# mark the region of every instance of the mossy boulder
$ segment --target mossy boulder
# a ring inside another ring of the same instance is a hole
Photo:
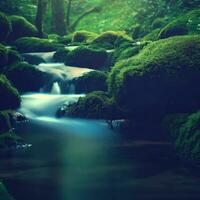
[[[97,92],[93,92],[86,95],[86,97],[83,97],[79,98],[78,102],[70,105],[67,107],[65,115],[67,116],[74,117],[84,118],[103,119],[113,119],[117,116],[119,116],[118,113],[118,111],[116,107],[113,102],[106,93],[98,91]],[[58,113],[59,115],[59,110]]]
[[[92,32],[86,31],[82,30],[84,31],[78,31],[74,33],[72,40],[72,42],[79,43],[83,43],[90,44],[96,37],[97,39],[98,34]]]
[[[24,37],[15,41],[14,45],[15,45],[18,51],[26,53],[31,52],[48,52],[55,51],[59,48],[63,47],[63,45],[56,43],[49,41],[51,40],[46,39],[42,39],[34,37]]]
[[[22,61],[23,60],[21,56],[17,51],[10,49],[9,48],[8,52],[7,56],[8,54],[8,60],[7,65],[10,66],[8,65],[13,65],[14,64]]]
[[[124,109],[132,115],[139,113],[148,113],[150,116],[178,112],[189,112],[194,110],[200,108],[200,91],[196,84],[200,81],[200,36],[178,36],[162,40],[157,41],[150,44],[137,55],[125,60],[123,60],[117,63],[112,70],[109,77],[109,89],[119,106]]]
[[[187,13],[186,14],[179,17],[171,22],[162,29],[159,35],[159,38],[164,39],[162,38],[167,38],[173,36],[179,35],[196,34],[200,34],[200,9],[196,9]]]
[[[71,50],[69,50],[65,48],[61,48],[57,50],[53,57],[53,60],[56,62],[65,63],[65,62],[70,51]]]
[[[116,44],[117,46],[118,41],[122,42],[123,41],[130,41],[132,40],[128,35],[123,32],[119,32],[110,31],[106,32],[105,32],[101,34],[95,39],[92,42],[92,44],[98,46],[102,48],[111,49],[115,48]]]
[[[72,33],[73,34],[69,34],[59,38],[58,41],[58,43],[65,44],[63,45],[68,45],[72,43],[73,38],[74,34]]]
[[[104,49],[98,48],[94,48],[83,46],[81,46],[68,53],[67,57],[65,61],[65,64],[71,66],[83,67],[87,68],[98,69],[105,67],[107,63],[108,59],[108,54]]]
[[[167,134],[170,134],[174,140],[175,147],[179,156],[185,161],[193,163],[200,163],[200,139],[199,141],[200,135],[200,125],[199,127],[200,121],[200,113],[198,110],[198,112],[187,114],[175,114],[167,116],[163,121],[163,127]]]
[[[28,21],[23,17],[19,16],[13,16],[15,15],[11,16],[10,15],[9,19],[11,23],[12,27],[12,30],[10,34],[8,39],[12,42],[13,41],[17,40],[18,38],[25,37],[36,37],[38,35],[38,31],[35,26]]]
[[[14,86],[21,92],[30,92],[39,91],[42,86],[43,88],[43,86],[45,82],[45,74],[32,65],[29,64],[25,62],[20,62],[11,66],[7,69],[5,74]]]
[[[4,13],[0,12],[0,42],[2,42],[6,41],[6,40],[12,29],[11,24],[8,18]]]
[[[0,72],[1,74],[3,70],[7,64],[8,60],[8,49],[4,46],[0,44]]]
[[[87,93],[95,91],[107,91],[107,74],[105,72],[97,71],[92,71],[88,73],[87,73],[81,77],[80,77],[73,81],[75,85],[75,89],[76,93],[80,94],[81,93]]]
[[[0,110],[15,109],[19,107],[20,105],[20,96],[17,90],[12,86],[10,82],[4,75],[0,75],[0,97],[1,95],[0,102]]]
[[[116,48],[114,52],[112,53],[111,58],[112,62],[111,60],[112,65],[117,62],[121,60],[129,58],[137,54],[146,46],[151,42],[148,41],[144,41],[140,42],[133,42],[135,43],[131,42],[123,43],[117,48]]]

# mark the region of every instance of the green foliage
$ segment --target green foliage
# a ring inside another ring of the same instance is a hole
[[[19,107],[20,105],[20,96],[17,90],[13,87],[9,81],[4,75],[0,75],[0,97],[1,95],[0,102],[0,110],[13,109],[15,109]]]
[[[63,45],[56,43],[53,42],[47,39],[43,39],[32,37],[25,37],[17,40],[14,44],[19,51],[22,52],[46,52],[55,51],[59,48],[63,47]]]
[[[11,23],[12,27],[12,30],[9,36],[9,41],[14,41],[18,39],[18,38],[25,37],[36,37],[38,34],[38,32],[35,26],[29,22],[23,17],[19,16],[10,16],[9,19]]]
[[[3,200],[14,200],[8,193],[4,185],[0,182],[0,198]]]
[[[12,29],[10,22],[6,15],[4,13],[0,12],[0,42],[5,41],[6,41],[6,40]]]
[[[197,34],[200,34],[200,9],[199,9],[188,12],[184,15],[181,16],[171,22],[162,29],[160,33],[159,38],[165,38],[177,35]]]
[[[123,32],[121,32],[107,31],[109,32],[105,32],[101,34],[95,39],[92,42],[92,44],[98,46],[102,48],[111,49],[115,48],[115,47],[119,40],[121,44],[122,40],[126,42],[129,41],[131,41],[131,38]]]
[[[178,153],[181,158],[188,161],[196,162],[200,163],[200,139],[199,141],[200,135],[200,126],[199,128],[200,120],[200,112],[195,112],[197,113],[187,114],[176,114],[166,117],[163,123],[164,124],[164,128],[172,135],[175,141],[175,146]]]
[[[95,33],[83,30],[82,31],[78,31],[74,33],[72,40],[72,42],[83,43],[90,44],[98,35]]]
[[[97,91],[99,92],[93,92],[86,95],[86,97],[83,97],[79,98],[78,102],[73,104],[69,105],[66,111],[66,115],[72,117],[88,118],[99,119],[114,119],[117,117],[119,117],[119,112],[113,102],[112,99],[109,98],[106,93]]]
[[[107,91],[107,74],[105,72],[97,71],[92,71],[75,80],[74,83],[75,83],[76,93],[87,93],[95,91]]]
[[[12,83],[20,92],[24,92],[39,91],[39,90],[44,84],[44,80],[45,78],[44,74],[33,66],[27,63],[23,62],[19,62],[9,67],[5,73],[8,78]]]
[[[95,69],[99,69],[105,67],[107,63],[108,57],[108,53],[103,49],[98,49],[90,47],[82,46],[81,46],[68,53],[68,55],[65,61],[65,64],[71,66],[83,67]]]
[[[179,112],[185,112],[197,109],[200,105],[200,96],[198,88],[196,85],[200,80],[200,36],[178,36],[167,39],[156,41],[149,45],[137,55],[128,59],[118,62],[112,70],[109,77],[109,88],[117,103],[124,109],[132,114],[138,112],[144,113],[147,112],[158,116],[160,113]]]
[[[56,62],[65,63],[65,62],[70,51],[71,50],[69,50],[65,48],[61,48],[57,50],[53,57],[54,61]]]
[[[0,72],[1,74],[8,61],[8,49],[4,46],[0,44]]]

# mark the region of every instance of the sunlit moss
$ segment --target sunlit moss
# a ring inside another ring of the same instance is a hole
[[[92,42],[98,35],[98,34],[92,32],[81,30],[83,31],[78,31],[74,33],[72,40],[72,42],[84,43],[88,44]]]

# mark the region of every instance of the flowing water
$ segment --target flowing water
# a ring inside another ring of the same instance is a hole
[[[52,94],[43,94],[39,93],[22,95],[22,103],[20,111],[26,115],[29,120],[27,124],[19,125],[16,128],[17,133],[23,137],[27,142],[32,144],[32,148],[14,153],[8,157],[0,160],[0,177],[4,182],[10,192],[16,200],[106,200],[158,200],[199,199],[200,195],[199,186],[199,179],[187,174],[174,157],[173,149],[171,145],[165,142],[145,141],[132,141],[125,138],[117,132],[110,130],[104,121],[76,119],[67,118],[63,119],[56,119],[55,114],[59,106],[77,101],[79,97],[85,95],[64,94],[60,94],[59,84],[55,82],[52,88]],[[79,72],[87,69],[70,68],[71,72],[70,76],[77,76],[77,69]],[[46,67],[55,68],[60,68],[54,64],[50,64]],[[43,64],[43,71],[46,66]]]

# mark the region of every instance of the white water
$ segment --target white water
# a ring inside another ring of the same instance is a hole
[[[51,90],[51,94],[61,94],[61,90],[59,85],[58,82],[55,82],[55,84],[54,82]]]
[[[25,53],[22,55],[28,55],[36,57],[43,59],[46,63],[50,63],[53,62],[53,57],[55,53],[55,51],[51,52],[43,52],[29,53]]]

